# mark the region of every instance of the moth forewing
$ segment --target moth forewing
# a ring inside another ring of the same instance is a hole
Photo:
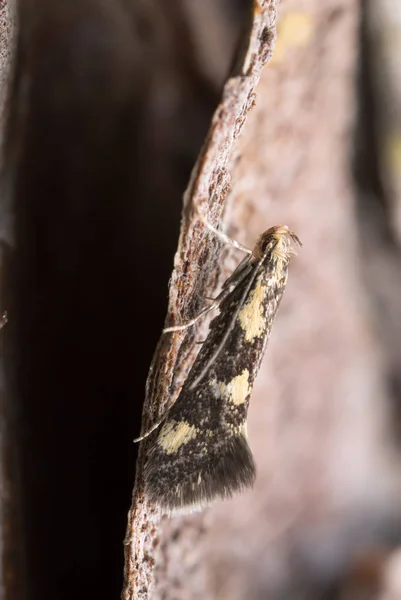
[[[204,506],[217,498],[229,498],[236,492],[252,485],[255,478],[255,465],[246,437],[246,424],[250,395],[267,343],[278,307],[286,285],[288,268],[292,252],[291,240],[298,242],[298,238],[285,226],[278,226],[270,229],[260,236],[251,256],[244,260],[224,285],[219,306],[220,312],[211,322],[209,332],[176,401],[170,409],[151,446],[145,467],[145,487],[148,497],[165,512],[186,511]]]

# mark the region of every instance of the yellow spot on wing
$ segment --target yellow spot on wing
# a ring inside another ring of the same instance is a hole
[[[245,337],[246,341],[251,342],[256,338],[262,336],[265,331],[266,326],[263,303],[265,292],[265,290],[260,280],[254,289],[251,293],[249,299],[245,304],[239,313],[238,318],[241,326],[245,333]]]
[[[230,391],[230,401],[236,405],[239,405],[244,403],[247,397],[250,392],[248,381],[249,381],[249,371],[245,368],[241,375],[234,377],[227,386]]]
[[[229,401],[235,405],[243,404],[246,400],[250,392],[249,379],[249,373],[248,369],[244,369],[241,374],[235,377],[229,383],[220,382],[215,379],[211,381],[209,385],[213,388],[213,393],[219,398],[223,398]]]
[[[158,443],[167,454],[172,454],[178,451],[180,447],[196,437],[198,432],[197,428],[188,424],[186,421],[176,421],[172,419],[166,422],[163,426],[158,437]]]

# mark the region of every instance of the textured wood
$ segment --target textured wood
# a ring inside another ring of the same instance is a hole
[[[225,198],[230,186],[230,172],[234,157],[235,142],[240,134],[248,113],[253,106],[255,98],[254,91],[264,65],[272,53],[275,36],[276,1],[255,1],[251,24],[243,43],[244,49],[238,58],[231,76],[224,87],[222,99],[213,117],[211,126],[184,196],[183,222],[171,280],[167,324],[179,323],[196,314],[207,293],[215,287],[218,261],[217,244],[190,208],[195,204],[206,213],[213,225],[218,222],[222,213]],[[143,468],[148,444],[146,438],[140,447],[132,506],[129,513],[125,545],[126,550],[124,599],[144,599],[150,597],[153,581],[156,549],[159,537],[160,516],[147,502],[143,492]],[[162,338],[157,349],[148,379],[143,421],[143,432],[162,415],[179,390],[195,354],[194,331],[174,335],[173,339]]]

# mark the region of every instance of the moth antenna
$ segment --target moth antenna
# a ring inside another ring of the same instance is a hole
[[[230,293],[235,285],[241,282],[245,278],[249,271],[249,266],[252,258],[252,254],[243,259],[229,278],[225,283],[222,290],[218,296],[213,299],[213,304],[203,310],[194,318],[181,325],[168,327],[163,329],[162,334],[171,332],[182,331],[194,325],[202,317],[212,310],[216,310]]]
[[[224,347],[236,321],[240,311],[243,306],[250,289],[251,288],[256,277],[259,269],[266,257],[268,250],[266,251],[259,260],[249,281],[243,293],[236,309],[232,316],[230,323],[220,343],[200,374],[192,384],[189,390],[193,390],[205,376],[210,367],[214,362]]]

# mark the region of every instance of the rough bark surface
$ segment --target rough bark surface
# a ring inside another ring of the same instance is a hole
[[[272,53],[275,37],[276,1],[255,1],[250,27],[230,77],[224,88],[221,102],[214,115],[210,130],[193,171],[189,185],[185,193],[182,228],[171,281],[167,323],[180,323],[197,313],[205,297],[215,287],[218,270],[218,246],[192,210],[194,204],[206,213],[212,225],[218,223],[222,213],[225,198],[230,186],[230,172],[234,157],[235,142],[241,131],[247,115],[253,106],[255,97],[254,90],[264,65]],[[161,572],[155,553],[160,539],[160,517],[158,511],[148,504],[143,492],[142,472],[148,444],[146,438],[140,447],[132,506],[129,513],[125,547],[125,581],[123,599],[148,598],[152,592],[154,571]],[[158,345],[148,379],[143,421],[143,432],[159,419],[179,391],[195,353],[194,332],[177,334],[172,337],[163,337]]]
[[[347,0],[286,2],[281,5],[277,46],[271,66],[265,70],[258,88],[256,106],[237,148],[239,157],[232,171],[232,190],[227,201],[232,214],[230,232],[250,247],[263,228],[285,222],[301,237],[304,247],[292,264],[288,286],[252,398],[249,419],[249,436],[257,462],[258,476],[255,489],[226,503],[218,503],[202,514],[163,521],[156,564],[155,598],[193,599],[208,598],[253,599],[312,598],[346,582],[340,594],[359,593],[362,576],[356,575],[373,561],[370,548],[383,544],[383,530],[390,529],[398,511],[399,483],[393,467],[396,457],[385,433],[388,426],[387,393],[380,347],[377,343],[359,266],[359,249],[353,176],[350,168],[355,118],[355,80],[357,71],[360,3]],[[178,307],[178,312],[169,313],[172,321],[189,317],[174,295],[170,307]]]
[[[278,35],[273,58],[254,89],[274,42],[276,2],[256,2],[185,196],[181,232],[170,289],[167,325],[193,318],[242,256],[224,247],[200,222],[192,208],[195,203],[208,219],[248,246],[269,226],[286,222],[305,244],[292,261],[287,288],[251,401],[248,432],[258,471],[255,489],[193,515],[162,520],[143,496],[142,472],[148,440],[141,444],[136,485],[126,533],[124,599],[335,600],[392,600],[400,598],[401,542],[400,480],[401,384],[400,140],[399,3],[386,0],[284,0],[279,4]],[[15,86],[17,116],[19,91],[28,104],[26,127],[11,119],[8,144],[21,150],[11,174],[16,212],[24,210],[24,228],[17,231],[17,301],[4,297],[2,306],[10,309],[10,323],[0,335],[1,350],[21,392],[10,398],[10,383],[0,363],[1,438],[0,491],[1,535],[0,597],[7,599],[113,598],[121,591],[123,534],[132,482],[133,447],[142,400],[143,382],[165,310],[165,292],[178,225],[179,195],[215,105],[239,17],[241,0],[114,0],[19,0],[27,11],[20,31],[22,54]],[[161,338],[148,380],[143,431],[159,418],[176,396],[207,330],[206,321],[192,330]],[[0,0],[0,114],[4,114],[5,84],[11,41],[10,3]],[[0,201],[0,239],[11,240],[8,198],[3,189]],[[22,321],[14,348],[2,344]]]

